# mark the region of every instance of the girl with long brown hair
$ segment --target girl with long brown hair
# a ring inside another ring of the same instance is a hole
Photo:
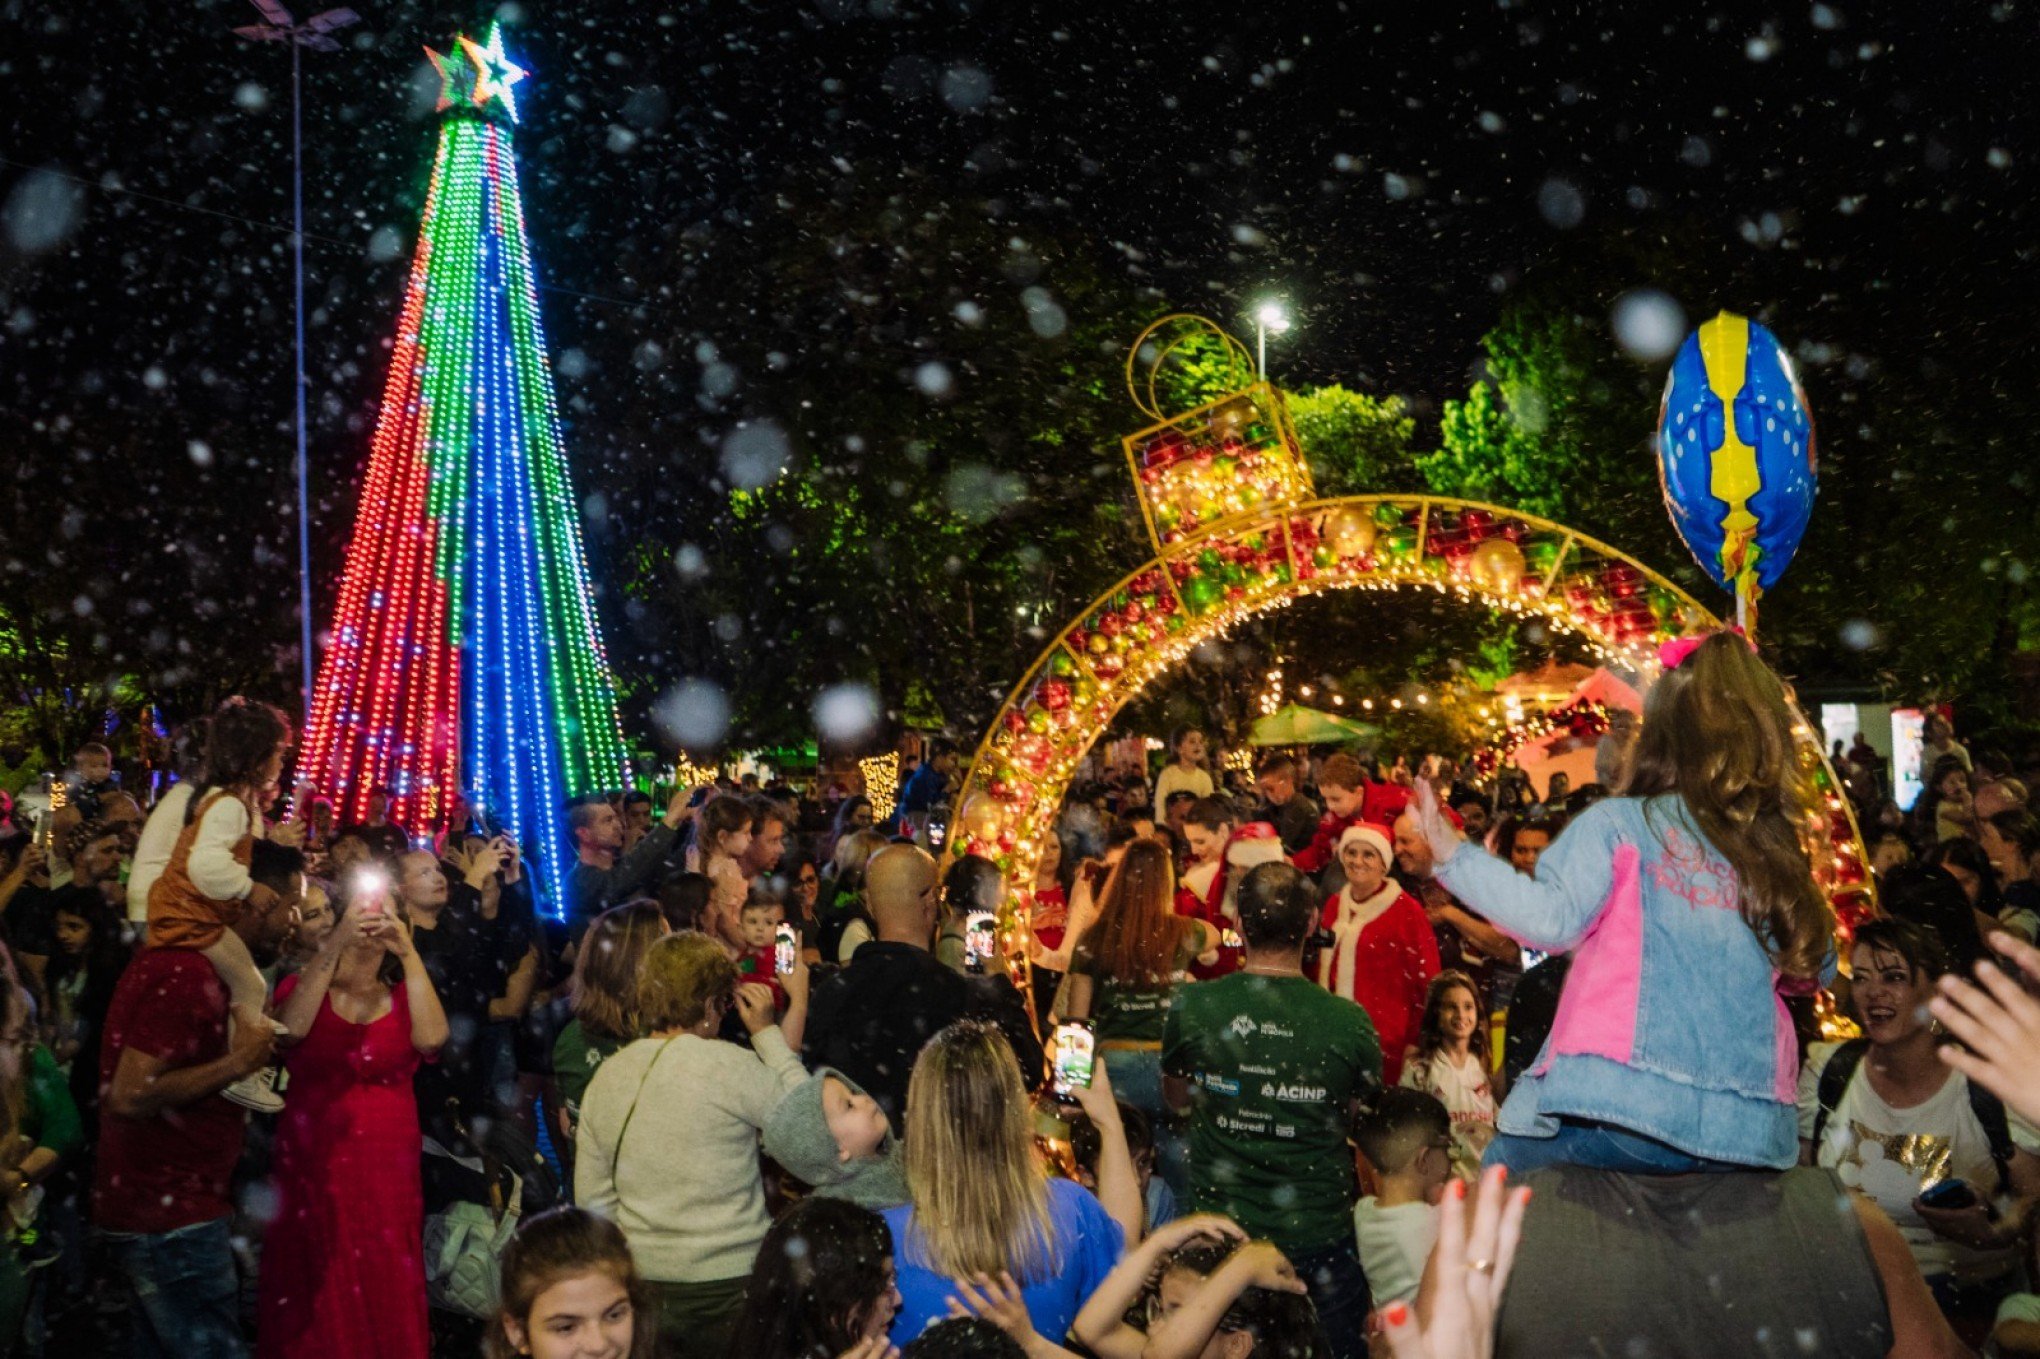
[[[895,1244],[896,1282],[901,1298],[890,1332],[895,1345],[913,1340],[930,1322],[947,1316],[956,1281],[1010,1274],[1016,1279],[1036,1332],[1058,1338],[1066,1334],[1081,1305],[1111,1271],[1131,1234],[1139,1230],[1141,1198],[1107,1071],[1101,1064],[1092,1085],[1074,1094],[1101,1133],[1098,1198],[1069,1179],[1051,1178],[1034,1144],[1032,1108],[1012,1049],[996,1026],[965,1019],[935,1034],[916,1059],[907,1101],[905,1171],[911,1203],[884,1212]]]
[[[1067,1018],[1092,1022],[1099,1050],[1120,1098],[1143,1110],[1158,1125],[1163,1113],[1160,1060],[1163,1027],[1173,989],[1191,963],[1208,954],[1215,956],[1217,937],[1209,924],[1174,913],[1176,879],[1169,852],[1159,841],[1143,837],[1131,843],[1105,884],[1096,921],[1075,944],[1064,1006]]]
[[[1546,1047],[1506,1100],[1486,1159],[1523,1172],[1556,1161],[1647,1173],[1675,1173],[1739,1165],[1786,1169],[1797,1160],[1797,1042],[1782,993],[1814,987],[1833,969],[1833,914],[1816,881],[1800,834],[1812,812],[1784,685],[1737,633],[1666,643],[1621,795],[1590,807],[1543,853],[1532,878],[1461,840],[1427,786],[1418,789],[1417,816],[1446,889],[1529,947],[1574,954],[1573,966]]]
[[[1477,1178],[1482,1156],[1497,1130],[1497,1084],[1477,984],[1465,973],[1450,969],[1437,974],[1428,985],[1418,1037],[1401,1068],[1400,1085],[1427,1093],[1437,1099],[1450,1114],[1453,1142],[1450,1157],[1453,1174],[1470,1183]]]

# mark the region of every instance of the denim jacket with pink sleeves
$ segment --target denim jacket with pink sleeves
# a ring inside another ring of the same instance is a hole
[[[1787,1168],[1797,1159],[1795,1036],[1778,987],[1779,976],[1740,911],[1735,871],[1704,838],[1677,796],[1603,800],[1581,815],[1541,856],[1534,879],[1472,845],[1462,845],[1436,870],[1439,881],[1466,905],[1527,946],[1574,955],[1550,1037],[1499,1113],[1500,1132],[1531,1137],[1556,1135],[1561,1117],[1610,1123],[1659,1140],[1691,1155],[1741,1165]]]

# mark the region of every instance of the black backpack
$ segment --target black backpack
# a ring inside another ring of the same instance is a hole
[[[1841,1101],[1869,1046],[1869,1039],[1858,1038],[1841,1043],[1830,1056],[1818,1079],[1818,1106],[1813,1127],[1812,1142],[1817,1156],[1827,1122]],[[2016,1149],[2011,1135],[2006,1111],[2001,1101],[1978,1083],[1965,1078],[1970,1108],[1986,1134],[1991,1156],[1998,1172],[2001,1191],[2008,1183],[2008,1168]]]

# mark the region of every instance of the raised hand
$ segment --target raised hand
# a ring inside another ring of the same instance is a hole
[[[1943,1045],[1938,1051],[1943,1061],[1996,1095],[2029,1121],[2040,1122],[2040,1004],[2011,976],[1989,960],[1976,965],[1976,983],[1950,973],[1938,981],[1939,994],[1929,1001],[1929,1011],[1965,1046]],[[2013,961],[2028,977],[2040,982],[2040,950],[2008,934],[2000,933],[1992,937],[1992,947]]]
[[[415,952],[411,926],[399,915],[392,912],[375,917],[372,934],[382,942],[387,952],[401,960],[409,958]]]
[[[1075,1087],[1071,1095],[1072,1100],[1100,1127],[1116,1127],[1120,1125],[1118,1105],[1112,1091],[1105,1061],[1094,1055],[1092,1080],[1091,1085]]]
[[[1428,780],[1418,779],[1411,805],[1418,828],[1430,844],[1434,865],[1446,863],[1465,838],[1445,815],[1434,788]]]
[[[1159,1242],[1158,1250],[1175,1250],[1188,1243],[1199,1240],[1212,1242],[1248,1240],[1245,1231],[1230,1219],[1218,1214],[1203,1213],[1179,1218],[1155,1229],[1150,1235],[1148,1240]]]
[[[1307,1288],[1284,1253],[1270,1241],[1248,1241],[1238,1248],[1231,1260],[1240,1261],[1240,1267],[1248,1271],[1247,1282],[1249,1286],[1274,1291],[1306,1294]]]
[[[748,1032],[755,1035],[772,1026],[776,1020],[774,999],[770,987],[757,982],[742,982],[737,985],[734,995],[734,1003],[741,1021]]]
[[[959,1277],[951,1280],[958,1292],[947,1299],[951,1315],[955,1317],[974,1317],[986,1320],[997,1326],[1025,1348],[1035,1333],[1023,1294],[1011,1274],[1002,1272],[996,1279],[980,1272],[968,1280]]]
[[[1440,1206],[1439,1236],[1420,1288],[1416,1307],[1393,1302],[1380,1313],[1394,1359],[1490,1359],[1494,1346],[1494,1322],[1520,1240],[1530,1189],[1506,1190],[1506,1170],[1497,1166],[1481,1176],[1476,1203],[1468,1210],[1465,1181],[1452,1180]]]

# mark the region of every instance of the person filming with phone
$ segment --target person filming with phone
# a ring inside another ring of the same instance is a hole
[[[962,1282],[1011,1275],[1034,1331],[1051,1342],[1063,1339],[1084,1302],[1112,1270],[1141,1221],[1139,1191],[1108,1076],[1087,1061],[1057,1063],[1058,1098],[1081,1105],[1103,1134],[1097,1198],[1071,1180],[1051,1177],[1034,1146],[1031,1104],[1023,1089],[1022,1068],[998,1027],[965,1020],[936,1033],[915,1061],[903,1156],[909,1203],[884,1211],[894,1244],[895,1279],[901,1299],[890,1330],[893,1344],[906,1345],[949,1312]]]
[[[568,827],[577,858],[567,878],[568,920],[571,936],[577,943],[598,914],[649,888],[674,845],[679,828],[696,814],[707,790],[675,787],[662,816],[626,852],[624,821],[605,798],[588,796],[568,807]]]
[[[722,944],[699,932],[687,931],[658,938],[646,952],[638,983],[639,1026],[647,1033],[597,1067],[581,1102],[574,1174],[576,1201],[625,1228],[634,1257],[658,1296],[661,1341],[671,1359],[723,1359],[742,1304],[747,1277],[770,1225],[758,1153],[760,1135],[782,1098],[808,1079],[774,1014],[768,987],[742,980]],[[787,1020],[794,1027],[807,990],[806,966],[799,964],[784,979],[793,1004]],[[717,1038],[726,1015],[734,1010],[750,1039],[750,1050]]]
[[[274,1171],[278,1208],[262,1254],[259,1294],[261,1356],[353,1355],[372,1350],[393,1359],[424,1356],[430,1347],[423,1247],[422,1137],[412,1075],[448,1041],[448,1022],[384,870],[371,865],[350,874],[336,922],[304,969],[278,984],[276,1015],[290,1030],[286,1066],[294,1094],[277,1129]]]

